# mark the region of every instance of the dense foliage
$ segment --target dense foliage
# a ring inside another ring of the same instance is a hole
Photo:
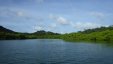
[[[52,38],[50,39],[56,39],[57,38],[58,39],[60,35],[61,34],[56,33],[43,31],[43,30],[32,33],[19,33],[5,28],[1,26],[0,27],[0,40],[13,39],[38,39],[36,38],[41,39],[47,38],[45,39],[49,38],[48,39]]]
[[[5,28],[1,26],[0,27],[0,38],[1,40],[6,39],[61,39],[71,41],[82,41],[80,40],[86,41],[84,40],[89,41],[89,40],[92,41],[113,41],[113,26],[106,27],[102,27],[93,29],[88,29],[86,30],[73,33],[65,34],[60,34],[47,31],[45,31],[43,30],[32,33],[21,33],[15,32],[11,30]]]
[[[112,26],[106,27],[103,26],[98,28],[91,29],[87,29],[83,31],[79,31],[79,33],[82,33],[86,34],[94,32],[98,32],[108,30],[113,30],[113,24]]]
[[[78,31],[80,32],[74,33],[64,34],[62,37],[62,39],[66,40],[75,41],[81,40],[85,41],[83,40],[97,41],[113,41],[113,26],[108,26],[110,27],[102,27],[93,29],[89,29],[82,31]]]
[[[11,33],[16,33],[13,31],[8,29],[3,27],[4,26],[0,26],[0,32],[4,32]]]

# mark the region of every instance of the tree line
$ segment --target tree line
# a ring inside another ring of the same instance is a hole
[[[66,40],[75,41],[83,40],[83,41],[87,40],[85,41],[113,41],[113,26],[103,27],[104,26],[101,27],[92,29],[88,29],[83,31],[79,31],[75,33],[64,34],[62,37],[62,39]]]
[[[59,39],[57,38],[61,35],[60,34],[51,32],[50,31],[46,31],[42,30],[32,33],[21,33],[13,31],[9,29],[5,28],[2,26],[0,26],[0,40],[5,40],[18,39],[48,39],[46,38],[51,39]]]
[[[97,28],[91,29],[87,29],[83,31],[80,31],[71,33],[61,34],[48,31],[41,30],[33,33],[21,33],[10,30],[5,28],[1,26],[0,27],[0,38],[1,40],[12,39],[61,39],[71,41],[82,41],[80,40],[86,41],[84,40],[89,41],[113,41],[113,26],[104,27],[104,26]]]

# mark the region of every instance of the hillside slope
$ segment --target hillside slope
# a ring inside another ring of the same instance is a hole
[[[71,33],[62,35],[62,39],[72,41],[76,41],[80,40],[78,41],[82,40],[85,41],[83,40],[97,41],[113,41],[113,26],[108,26],[110,27],[102,27],[93,29],[89,29],[82,31],[80,31],[76,33]]]

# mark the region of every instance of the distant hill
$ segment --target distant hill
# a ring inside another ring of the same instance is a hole
[[[50,31],[44,31],[44,30],[41,30],[33,33],[29,33],[29,34],[35,34],[38,35],[39,34],[39,35],[59,35],[58,33],[50,32]],[[6,33],[17,33],[17,32],[14,31],[6,28],[2,26],[0,26],[0,32],[6,32]],[[28,34],[28,33],[22,33],[22,34]],[[18,33],[20,33],[18,32]]]
[[[10,39],[8,40],[15,39],[44,39],[44,38],[48,39],[46,38],[51,39],[55,39],[59,38],[59,36],[60,34],[47,31],[42,30],[32,33],[26,33],[16,32],[6,28],[2,26],[0,26],[0,40],[6,40]]]
[[[107,27],[103,27],[91,29],[88,29],[86,30],[73,33],[66,34],[62,35],[62,39],[70,41],[109,41],[110,42],[111,41],[112,43],[113,39],[113,26],[109,26]]]
[[[36,32],[32,33],[34,34],[36,34],[39,35],[37,34],[42,35],[58,35],[60,34],[48,31],[41,30]]]
[[[17,33],[13,31],[2,26],[0,26],[0,32],[12,33]]]
[[[78,33],[83,33],[87,34],[95,32],[99,32],[107,30],[113,30],[113,24],[112,26],[104,27],[104,26],[97,28],[91,29],[87,29],[83,31],[79,31]]]
[[[103,27],[96,28],[92,29],[88,29],[86,30],[73,33],[60,34],[48,31],[41,30],[33,33],[23,33],[15,32],[9,29],[5,28],[1,26],[0,27],[0,40],[13,39],[61,39],[69,41],[82,41],[80,40],[87,41],[113,41],[113,26]]]

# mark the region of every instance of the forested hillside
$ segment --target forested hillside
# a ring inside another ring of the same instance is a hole
[[[15,32],[11,30],[5,28],[1,26],[0,27],[0,38],[1,40],[6,39],[61,39],[71,41],[83,41],[81,40],[85,41],[84,40],[88,41],[86,40],[90,41],[88,40],[93,41],[113,41],[113,26],[106,27],[102,27],[93,29],[89,29],[82,31],[71,33],[63,34],[55,33],[47,31],[45,31],[43,30],[32,33],[21,33]]]
[[[11,30],[4,27],[0,26],[0,40],[5,40],[9,39],[7,40],[14,39],[38,39],[36,38],[41,39],[47,38],[45,39],[49,38],[53,39],[54,37],[54,39],[59,38],[60,34],[46,31],[43,30],[32,33],[23,33],[15,32]]]
[[[11,33],[15,33],[15,32],[9,29],[7,29],[2,26],[0,26],[0,32],[6,32]]]
[[[94,32],[99,32],[107,30],[113,30],[113,24],[112,26],[106,27],[103,26],[98,28],[91,29],[87,29],[83,31],[79,31],[79,33],[83,33],[86,34]]]
[[[67,40],[73,41],[84,40],[88,40],[92,41],[90,40],[97,41],[113,41],[113,26],[108,26],[110,27],[102,27],[93,29],[89,29],[82,31],[78,31],[80,32],[74,33],[64,34],[62,37],[62,39]]]

